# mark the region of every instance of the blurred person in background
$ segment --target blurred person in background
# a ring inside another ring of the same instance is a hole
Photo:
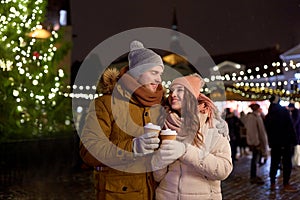
[[[230,108],[226,108],[225,111],[225,120],[228,124],[230,141],[232,161],[234,165],[235,163],[236,160],[237,162],[237,149],[240,143],[240,127],[243,126],[243,125],[240,119],[232,112],[231,112]]]
[[[270,99],[270,105],[267,114],[265,118],[265,122],[268,138],[269,146],[271,149],[271,155],[270,176],[271,190],[276,190],[276,177],[279,166],[282,159],[283,179],[283,187],[284,191],[289,192],[297,192],[297,188],[296,188],[289,183],[292,170],[292,158],[294,146],[297,144],[296,135],[292,120],[288,110],[280,105],[280,96],[272,95]]]
[[[252,153],[251,165],[250,170],[250,182],[256,184],[264,184],[264,182],[262,178],[258,176],[257,175],[257,167],[258,159],[260,159],[260,155],[266,159],[268,155],[267,148],[268,143],[267,140],[267,135],[263,121],[259,111],[260,105],[255,103],[249,106],[252,110],[252,112],[249,112],[245,121],[245,126],[247,130],[247,143],[249,146]]]
[[[248,147],[247,140],[247,130],[245,126],[246,119],[246,115],[244,111],[241,111],[240,114],[240,119],[242,123],[242,126],[240,126],[240,141],[239,145],[240,151],[240,156],[248,155],[247,148]]]
[[[290,111],[290,113],[292,120],[295,130],[297,139],[297,144],[300,145],[300,114],[299,109],[296,108],[294,103],[290,103],[288,106],[288,108]]]
[[[292,160],[293,167],[300,166],[300,114],[299,109],[296,108],[294,103],[290,103],[288,106],[288,111],[289,109],[290,113],[293,123],[296,134],[297,141],[297,145],[296,145],[293,153]]]

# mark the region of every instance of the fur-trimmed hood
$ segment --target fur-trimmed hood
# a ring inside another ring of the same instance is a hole
[[[107,68],[104,72],[99,81],[97,87],[97,93],[107,94],[111,94],[112,93],[115,86],[118,80],[120,75],[120,71],[118,69],[114,68]]]

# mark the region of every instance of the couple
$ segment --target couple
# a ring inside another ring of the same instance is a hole
[[[195,74],[175,79],[170,86],[170,93],[167,99],[164,99],[164,90],[161,84],[161,77],[164,67],[161,57],[153,51],[144,47],[140,41],[133,41],[130,45],[130,51],[128,56],[129,67],[122,68],[120,72],[114,69],[107,69],[100,79],[101,85],[99,89],[103,95],[91,103],[81,135],[80,155],[85,162],[94,168],[94,182],[96,193],[96,199],[198,199],[222,199],[220,182],[229,176],[232,169],[231,153],[228,138],[228,130],[226,122],[220,118],[219,113],[211,100],[199,92],[205,83],[200,76]],[[165,140],[161,143],[155,132],[144,133],[143,126],[149,122],[158,125],[164,129],[171,129],[176,130],[178,134],[176,140]]]

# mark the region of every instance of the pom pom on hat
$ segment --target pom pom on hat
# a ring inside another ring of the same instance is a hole
[[[139,41],[135,41],[137,40],[133,41],[132,41],[130,45],[130,49],[131,51],[134,50],[140,49],[144,48],[144,45]]]
[[[164,65],[161,57],[153,51],[144,47],[144,45],[139,41],[135,41],[137,40],[131,42],[130,47],[130,51],[128,56],[129,64],[129,74],[131,74],[134,78],[138,78],[141,74],[152,68],[156,66],[161,66],[163,70],[164,69]]]
[[[204,81],[201,77],[201,76],[195,73],[187,76],[181,77],[174,79],[170,87],[177,84],[182,85],[187,89],[188,89],[197,99],[200,93],[200,89],[204,86],[205,82]]]

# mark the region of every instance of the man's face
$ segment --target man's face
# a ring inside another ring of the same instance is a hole
[[[163,70],[161,66],[156,66],[145,72],[139,76],[137,81],[153,92],[156,92],[158,86],[161,82],[161,76],[163,72]]]
[[[184,86],[180,85],[173,85],[170,89],[171,93],[170,94],[171,97],[170,102],[172,109],[177,110],[175,111],[180,111],[182,107],[182,105],[184,94],[184,90],[185,90]]]

